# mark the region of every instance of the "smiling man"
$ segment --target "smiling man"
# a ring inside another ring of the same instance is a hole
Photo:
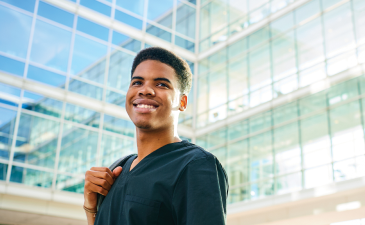
[[[180,139],[177,133],[178,117],[180,112],[186,109],[188,97],[192,82],[192,75],[188,64],[173,53],[162,48],[152,47],[141,51],[134,59],[130,84],[126,99],[126,111],[136,127],[136,139],[138,151],[138,155],[130,157],[122,168],[118,167],[113,172],[104,167],[94,167],[87,171],[85,181],[85,204],[88,224],[109,225],[115,224],[128,225],[220,225],[225,224],[226,210],[226,201],[228,193],[228,183],[226,173],[217,159],[210,153],[200,147]],[[96,211],[96,193],[106,196],[94,219],[92,212]]]

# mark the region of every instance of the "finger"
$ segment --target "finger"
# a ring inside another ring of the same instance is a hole
[[[111,184],[107,181],[105,179],[101,179],[93,176],[88,176],[86,179],[92,183],[94,184],[102,187],[106,190],[110,190],[111,186]]]
[[[104,196],[106,196],[108,194],[108,190],[104,189],[104,188],[89,181],[85,181],[85,191],[87,194],[94,193],[98,193]]]
[[[114,176],[117,177],[119,176],[122,171],[122,167],[118,166],[120,167],[115,168],[113,171]]]
[[[94,171],[105,172],[109,173],[112,178],[114,176],[111,170],[107,167],[92,167],[90,170]]]
[[[89,170],[89,171],[86,172],[86,176],[90,176],[98,178],[105,180],[111,185],[114,183],[114,177],[113,173],[111,176],[110,174],[106,172],[102,172]]]

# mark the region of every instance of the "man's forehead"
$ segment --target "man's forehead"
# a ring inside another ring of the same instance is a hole
[[[171,84],[171,82],[177,82],[177,76],[175,70],[170,66],[164,63],[154,60],[148,60],[141,62],[136,68],[133,74],[132,75],[132,79],[135,77],[139,77],[139,79],[143,79],[147,80],[148,79],[165,78],[169,80]]]

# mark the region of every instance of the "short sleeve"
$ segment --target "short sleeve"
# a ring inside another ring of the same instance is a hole
[[[176,184],[172,201],[174,213],[175,224],[180,225],[224,225],[226,218],[226,201],[228,193],[228,182],[226,174],[219,161],[212,156],[208,156],[190,162],[181,173],[179,179]]]

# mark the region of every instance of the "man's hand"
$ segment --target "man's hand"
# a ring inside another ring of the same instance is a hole
[[[93,167],[85,173],[84,197],[84,206],[90,209],[96,209],[97,205],[97,193],[101,194],[105,196],[107,195],[116,178],[119,176],[122,170],[122,167],[118,167],[113,170],[113,173],[108,167]]]

